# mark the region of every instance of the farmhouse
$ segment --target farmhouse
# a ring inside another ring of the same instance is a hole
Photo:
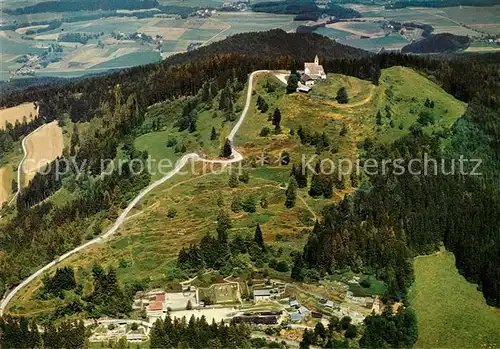
[[[270,290],[255,290],[253,291],[254,301],[257,302],[262,301],[269,300],[271,295]]]
[[[315,80],[311,77],[305,73],[301,75],[301,79],[300,80],[303,85],[308,86],[313,86],[315,82]]]

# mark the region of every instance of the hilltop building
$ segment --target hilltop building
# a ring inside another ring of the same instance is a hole
[[[317,55],[316,54],[314,61],[315,62],[306,62],[304,65],[304,72],[303,76],[307,79],[306,82],[310,80],[309,79],[314,81],[322,79],[322,80],[326,79],[326,74],[322,65],[319,64],[319,59]]]
[[[301,71],[300,81],[297,88],[297,92],[302,92],[306,93],[310,92],[316,81],[321,80],[325,80],[327,77],[325,72],[323,66],[319,64],[319,59],[316,54],[314,62],[304,62],[304,71]]]

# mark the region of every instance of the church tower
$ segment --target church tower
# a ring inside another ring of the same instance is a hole
[[[316,54],[314,61],[314,62],[317,66],[319,63],[319,59],[317,55]]]

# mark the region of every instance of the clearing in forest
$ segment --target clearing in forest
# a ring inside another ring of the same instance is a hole
[[[24,116],[29,121],[38,114],[34,103],[29,102],[27,103],[21,104],[17,106],[3,109],[0,109],[0,128],[3,129],[5,128],[6,122],[10,122],[13,126],[18,119],[22,123]]]
[[[442,251],[433,255],[416,257],[414,261],[415,271],[415,281],[410,293],[410,303],[416,310],[418,325],[419,335],[415,348],[500,348],[500,310],[487,305],[476,284],[470,283],[460,274],[455,266],[455,259],[452,253],[446,251]]]
[[[37,131],[30,135],[26,142],[26,150],[27,154],[22,166],[24,174],[24,183],[26,184],[35,176],[36,172],[58,157],[62,155],[62,151],[64,146],[62,129],[55,121],[42,127]]]

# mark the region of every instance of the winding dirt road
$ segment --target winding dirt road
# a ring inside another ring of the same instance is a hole
[[[233,157],[228,160],[209,160],[201,158],[197,153],[190,153],[183,156],[178,162],[175,168],[160,179],[152,183],[138,194],[130,203],[117,219],[113,225],[102,235],[87,242],[66,253],[39,269],[23,281],[7,294],[4,297],[0,303],[0,316],[2,316],[4,311],[11,300],[20,290],[24,288],[33,281],[58,263],[83,250],[92,245],[102,242],[117,232],[117,231],[124,222],[127,216],[137,203],[153,190],[167,181],[180,171],[189,161],[199,161],[209,163],[213,163],[228,164],[242,161],[243,157],[233,146]],[[242,124],[250,106],[253,88],[253,79],[258,73],[270,72],[266,70],[261,70],[251,73],[248,82],[247,96],[244,108],[238,121],[235,125],[227,138],[232,142],[234,137]],[[26,158],[25,143],[23,139],[23,148]],[[23,161],[20,164],[21,167]]]
[[[23,139],[21,143],[24,156],[23,157],[18,166],[17,175],[17,191],[15,194],[8,203],[9,207],[12,204],[18,195],[21,189],[21,182],[22,170],[25,159],[26,160],[28,153],[26,143],[29,138],[38,131],[42,128],[48,124],[44,124],[36,129],[25,137]],[[1,315],[1,307],[0,309],[0,317]],[[38,113],[38,108],[37,111]]]

